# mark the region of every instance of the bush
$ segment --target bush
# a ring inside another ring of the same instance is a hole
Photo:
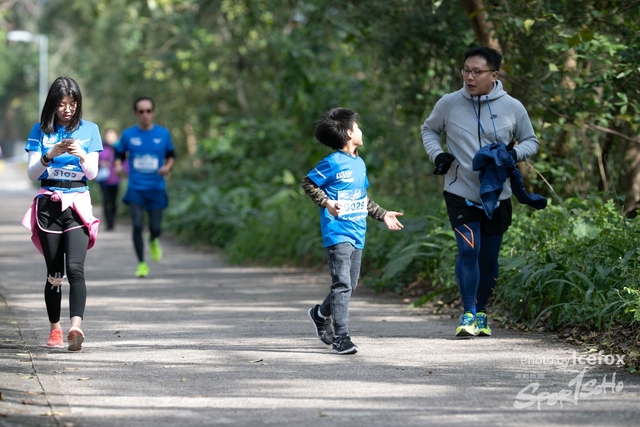
[[[558,206],[551,205],[530,215],[515,214],[513,227],[506,233],[502,251],[500,284],[496,290],[496,296],[503,308],[511,312],[515,321],[528,322],[532,327],[543,319],[548,320],[552,329],[580,324],[596,329],[608,328],[615,323],[629,324],[638,320],[638,283],[637,278],[640,268],[637,245],[640,229],[638,221],[624,219],[612,199],[605,203],[595,200],[570,199]]]
[[[438,197],[438,202],[426,204],[433,210],[424,212],[423,216],[413,217],[407,216],[400,219],[406,227],[399,233],[389,233],[382,224],[369,227],[367,248],[365,252],[365,265],[370,266],[364,277],[366,281],[372,283],[377,290],[389,290],[400,293],[407,293],[418,298],[412,305],[419,306],[437,297],[449,303],[458,298],[454,269],[457,252],[456,243],[442,199]]]
[[[246,223],[239,226],[238,231],[226,249],[226,253],[231,262],[240,263],[248,261],[271,265],[278,265],[313,266],[324,262],[325,258],[319,226],[318,209],[301,190],[283,189],[261,202],[260,210],[248,216]]]

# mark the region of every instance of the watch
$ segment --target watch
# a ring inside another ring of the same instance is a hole
[[[46,153],[42,155],[42,158],[43,162],[47,164],[51,162],[52,160],[51,158],[47,157]]]

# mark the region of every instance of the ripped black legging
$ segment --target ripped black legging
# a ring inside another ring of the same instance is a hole
[[[77,316],[83,318],[86,301],[86,286],[84,274],[84,267],[89,239],[88,231],[77,213],[71,207],[62,212],[60,202],[53,202],[46,196],[38,199],[38,222],[45,232],[39,227],[37,231],[43,251],[47,270],[47,275],[64,277],[65,269],[70,288],[69,295],[70,318]],[[44,296],[48,315],[50,323],[56,323],[60,321],[62,293],[61,287],[52,286],[48,281],[45,281]]]

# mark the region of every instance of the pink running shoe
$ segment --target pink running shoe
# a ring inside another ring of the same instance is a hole
[[[68,345],[68,351],[80,351],[82,347],[82,344],[84,340],[84,335],[80,328],[74,326],[69,329],[67,337]]]
[[[49,339],[46,345],[47,348],[64,348],[64,345],[62,333],[62,329],[52,329],[50,332]]]

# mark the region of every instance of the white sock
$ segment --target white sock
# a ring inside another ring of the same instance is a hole
[[[318,307],[317,312],[318,316],[323,319],[326,319],[330,316],[325,316],[321,313],[320,308],[321,307]]]

